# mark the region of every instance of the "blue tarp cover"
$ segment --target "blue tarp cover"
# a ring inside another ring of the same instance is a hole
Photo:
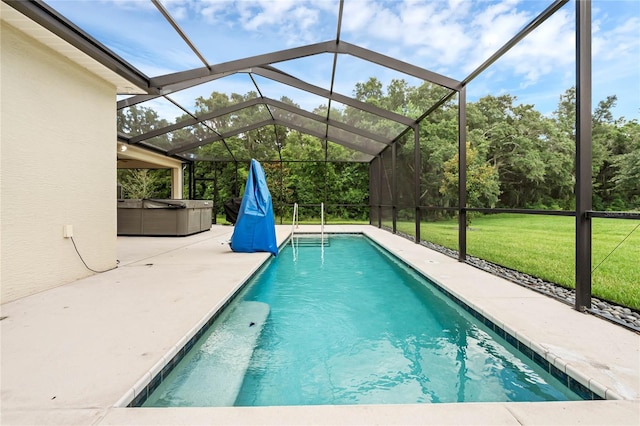
[[[258,161],[252,159],[244,194],[231,240],[231,249],[236,252],[270,252],[276,257],[278,253],[275,231],[275,222],[271,195],[267,186],[264,170]]]

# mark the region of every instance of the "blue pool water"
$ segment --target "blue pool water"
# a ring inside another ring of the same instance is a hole
[[[143,406],[207,406],[228,405],[245,406],[357,404],[579,400],[578,396],[535,363],[503,340],[413,271],[361,236],[330,236],[330,246],[299,244],[295,249],[289,244],[247,286],[145,402]]]

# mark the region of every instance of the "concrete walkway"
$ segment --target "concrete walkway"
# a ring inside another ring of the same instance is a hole
[[[582,314],[561,303],[491,275],[372,226],[327,226],[328,232],[362,232],[402,258],[535,349],[549,361],[591,389],[618,400],[539,403],[481,403],[413,405],[220,408],[123,408],[118,406],[128,401],[198,329],[270,255],[263,253],[233,253],[225,242],[233,232],[229,226],[213,226],[210,231],[183,238],[119,237],[118,244],[119,268],[2,305],[1,338],[1,424],[98,424],[102,425],[175,424],[580,424],[640,425],[640,335],[589,315]],[[277,226],[278,242],[284,242],[291,226]],[[319,227],[302,227],[305,232]]]

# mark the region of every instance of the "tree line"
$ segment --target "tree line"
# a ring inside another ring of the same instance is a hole
[[[560,96],[557,108],[551,116],[543,116],[533,105],[521,104],[512,95],[488,96],[467,104],[467,190],[469,207],[527,208],[561,210],[574,208],[575,164],[575,88],[569,88]],[[254,157],[263,164],[275,205],[324,203],[336,205],[335,216],[366,218],[366,209],[350,209],[347,205],[367,204],[369,199],[369,169],[360,152],[332,143],[326,145],[316,137],[280,126],[267,126],[189,150],[195,161],[196,198],[217,199],[219,207],[227,199],[240,195],[248,173],[249,160]],[[593,113],[593,210],[640,210],[640,125],[637,119],[614,118],[613,113],[617,98],[614,94],[599,102]],[[457,102],[454,97],[420,122],[420,205],[449,207],[458,205],[458,133]],[[445,89],[426,83],[417,87],[410,86],[403,80],[393,80],[386,88],[375,78],[355,85],[353,98],[416,119],[447,93]],[[223,133],[282,113],[287,120],[303,126],[313,126],[302,118],[277,107],[267,111],[266,106],[259,104],[154,138],[149,143],[162,149],[174,149],[211,136],[214,132]],[[171,177],[164,171],[119,170],[119,181],[127,198],[169,197]],[[387,137],[394,137],[403,129],[396,124],[347,105],[342,109],[331,108],[331,118]],[[118,112],[118,130],[135,136],[171,124],[150,108],[134,106]],[[400,200],[413,200],[414,136],[409,134],[398,141],[397,160]],[[214,92],[208,98],[198,97],[194,114],[199,116],[257,97],[255,92],[228,95]],[[322,116],[327,116],[327,105],[320,105],[313,112]],[[279,101],[296,106],[291,99],[284,97]],[[176,118],[176,122],[190,119],[188,114]]]

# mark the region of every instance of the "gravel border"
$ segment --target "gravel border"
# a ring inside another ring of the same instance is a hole
[[[565,288],[557,284],[545,281],[539,278],[483,260],[479,258],[467,255],[466,263],[485,271],[558,300],[571,306],[575,305],[575,290]],[[586,311],[594,315],[634,331],[640,332],[640,312],[631,309],[626,307],[592,297],[592,308]],[[458,259],[457,251],[426,241],[420,241],[420,245],[441,253],[453,258]],[[396,231],[397,235],[415,242],[415,238],[411,235]]]

